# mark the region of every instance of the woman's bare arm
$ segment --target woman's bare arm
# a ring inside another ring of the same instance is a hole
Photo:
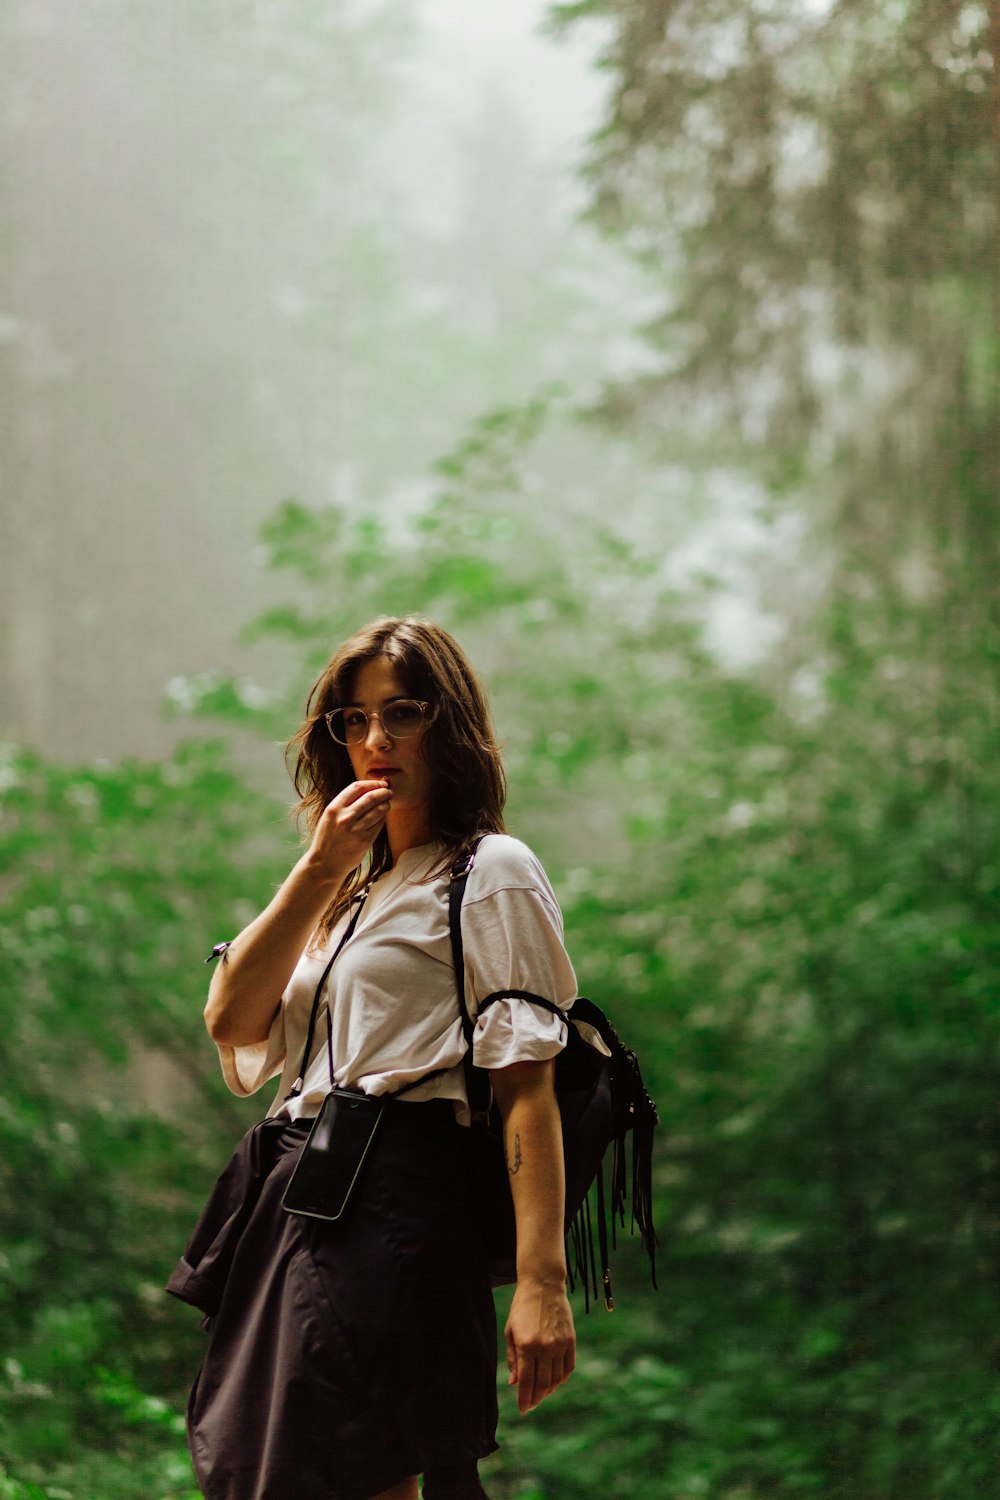
[[[355,781],[328,804],[319,820],[309,849],[298,861],[266,909],[233,940],[213,976],[205,1009],[205,1022],[211,1038],[220,1045],[244,1046],[265,1041],[285,988],[313,930],[348,873],[361,862],[385,820],[392,793],[383,781]]]
[[[504,1122],[504,1143],[517,1227],[517,1285],[505,1331],[510,1383],[518,1385],[518,1405],[522,1414],[532,1409],[570,1375],[575,1365],[575,1330],[566,1291],[566,1265],[564,1231],[564,1175],[561,1124],[554,1088],[554,1063],[550,1061],[520,1063],[490,1071],[494,1094]]]

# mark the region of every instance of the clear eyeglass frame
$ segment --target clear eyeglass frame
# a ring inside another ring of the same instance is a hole
[[[394,740],[413,736],[432,721],[433,715],[430,703],[414,699],[397,699],[372,715],[357,707],[339,708],[329,711],[323,717],[333,741],[343,746],[352,747],[363,743],[367,737],[371,720],[378,719],[385,733]]]

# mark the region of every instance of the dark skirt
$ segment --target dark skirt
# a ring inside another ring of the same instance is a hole
[[[496,1450],[496,1317],[471,1190],[468,1132],[457,1125],[450,1102],[387,1102],[380,1128],[343,1217],[332,1224],[287,1213],[279,1205],[309,1125],[265,1119],[243,1138],[212,1195],[167,1289],[206,1312],[210,1343],[188,1404],[188,1435],[195,1470],[206,1500],[365,1500],[412,1474],[481,1458]]]

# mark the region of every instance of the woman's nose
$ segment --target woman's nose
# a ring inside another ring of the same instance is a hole
[[[369,714],[366,738],[366,744],[373,746],[381,746],[390,742],[390,737],[383,724],[381,718],[377,713]]]

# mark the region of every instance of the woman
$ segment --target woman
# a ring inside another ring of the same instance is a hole
[[[312,840],[269,905],[222,953],[204,1013],[230,1088],[246,1095],[281,1074],[270,1116],[245,1138],[214,1193],[169,1289],[209,1312],[209,1348],[189,1405],[189,1436],[197,1474],[208,1500],[416,1500],[421,1473],[426,1500],[479,1500],[477,1461],[496,1448],[495,1316],[471,1186],[463,1040],[449,940],[448,871],[481,834],[462,912],[468,1010],[493,997],[476,1026],[473,1061],[487,1069],[501,1114],[517,1228],[518,1281],[505,1331],[509,1377],[523,1415],[552,1393],[574,1369],[575,1334],[566,1292],[561,1136],[551,1061],[567,1041],[565,1020],[506,992],[530,991],[569,1009],[577,990],[555,899],[538,861],[503,826],[504,777],[483,692],[463,652],[447,631],[413,616],[376,621],[348,639],[309,694],[306,719],[289,746],[297,753],[294,777]],[[343,1218],[331,1223],[283,1211],[281,1203],[308,1128],[332,1082],[387,1101]],[[315,993],[334,952],[316,1030],[308,1026]]]

